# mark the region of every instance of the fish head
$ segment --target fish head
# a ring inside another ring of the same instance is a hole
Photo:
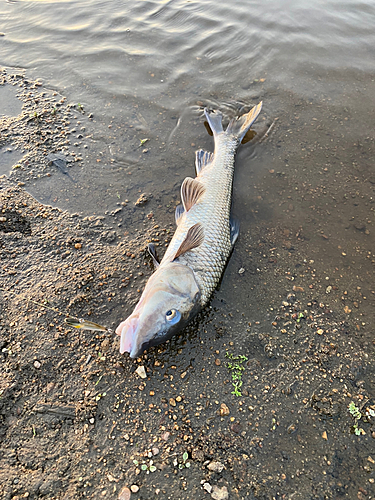
[[[117,327],[116,332],[121,337],[120,346],[120,353],[129,352],[131,358],[135,358],[148,348],[166,341],[185,326],[188,322],[199,310],[201,293],[193,272],[190,268],[181,264],[171,262],[160,267],[149,279],[139,302],[131,315]]]

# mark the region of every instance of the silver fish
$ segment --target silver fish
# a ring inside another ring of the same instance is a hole
[[[147,348],[166,341],[187,324],[190,320],[208,301],[219,281],[239,232],[239,224],[230,217],[231,200],[235,153],[244,136],[259,115],[262,105],[262,101],[248,113],[231,120],[225,132],[222,126],[222,114],[217,111],[203,110],[214,136],[215,146],[214,154],[202,150],[196,151],[196,179],[188,177],[183,181],[181,188],[182,205],[177,206],[175,216],[177,229],[160,263],[154,247],[149,244],[149,251],[157,268],[148,281],[140,299],[132,314],[116,328],[116,333],[121,336],[120,353],[129,352],[131,358],[137,357]]]

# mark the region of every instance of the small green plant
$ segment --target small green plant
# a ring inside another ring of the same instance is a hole
[[[144,145],[149,139],[147,138],[143,139],[140,140],[140,145],[139,145],[140,147]]]
[[[227,366],[231,373],[232,380],[232,384],[235,389],[230,393],[236,396],[242,396],[240,389],[243,383],[242,380],[242,375],[245,369],[243,365],[248,359],[247,357],[243,355],[235,356],[231,353],[227,352],[225,356],[231,361],[227,361]]]
[[[83,105],[81,103],[77,103],[77,107],[78,111],[83,112]]]
[[[362,417],[362,415],[359,409],[355,404],[353,401],[349,404],[348,409],[349,413],[354,417],[355,421],[353,428],[354,432],[357,436],[366,434],[365,433],[363,429],[358,427],[358,423],[359,421]]]
[[[98,360],[101,361],[105,361],[106,357],[105,359],[104,353],[101,353],[99,350],[98,355]]]
[[[296,320],[297,323],[300,323],[301,320],[305,318],[304,314],[301,312],[298,314],[298,316]]]
[[[190,462],[187,462],[188,458],[188,453],[186,452],[184,452],[182,458],[182,463],[179,463],[179,469],[188,468],[190,467]]]
[[[156,466],[153,465],[153,460],[150,460],[148,464],[144,461],[140,464],[138,460],[133,460],[133,463],[137,466],[141,465],[140,466],[141,470],[146,472],[146,474],[149,474],[150,472],[154,472],[157,470]]]
[[[37,111],[34,111],[34,113],[30,113],[30,116],[29,114],[30,119],[32,119],[36,121],[40,121],[39,120],[41,116]]]

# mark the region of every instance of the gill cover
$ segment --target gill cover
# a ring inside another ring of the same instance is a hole
[[[187,323],[198,311],[200,304],[200,290],[192,270],[188,267],[176,262],[170,262],[161,266],[157,270],[149,279],[140,300],[131,315],[117,327],[116,333],[121,336],[120,347],[120,353],[129,352],[132,359],[149,347],[157,345],[167,340],[184,327]]]

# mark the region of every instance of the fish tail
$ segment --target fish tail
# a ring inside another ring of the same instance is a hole
[[[233,135],[237,138],[240,143],[245,135],[257,118],[262,108],[262,101],[255,106],[247,113],[237,118],[233,118],[228,125],[226,132],[228,134]]]
[[[246,133],[257,118],[262,108],[262,102],[252,108],[251,111],[239,117],[232,119],[228,125],[225,133],[229,135],[235,136],[239,143],[241,142]],[[222,124],[222,115],[220,111],[205,108],[204,111],[205,115],[214,136],[216,136],[224,132]]]

